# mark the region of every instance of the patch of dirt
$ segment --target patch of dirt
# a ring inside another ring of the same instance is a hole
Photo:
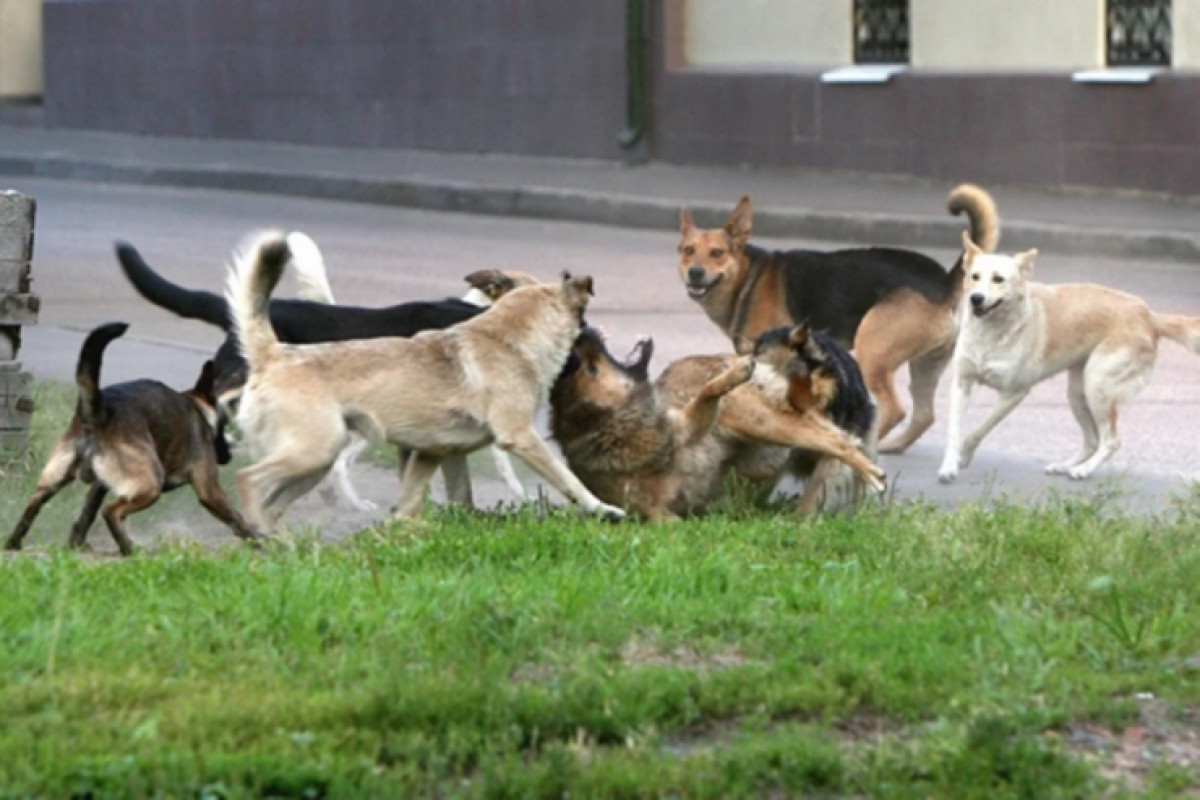
[[[702,652],[691,645],[679,645],[667,650],[656,644],[634,638],[625,643],[621,648],[620,655],[622,662],[628,667],[648,667],[689,670],[704,673],[745,666],[755,662],[731,648],[724,651],[714,652]]]

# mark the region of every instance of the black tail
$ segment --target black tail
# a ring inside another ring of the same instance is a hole
[[[127,278],[136,290],[147,300],[182,317],[204,321],[228,331],[231,325],[226,301],[220,294],[199,290],[190,290],[168,281],[153,270],[143,259],[133,246],[119,241],[116,245],[117,257]]]
[[[100,372],[104,350],[110,342],[124,334],[128,328],[129,324],[117,322],[105,324],[93,330],[87,337],[81,349],[76,372],[76,381],[78,389],[77,412],[86,430],[92,429],[104,420],[103,404],[99,388]]]

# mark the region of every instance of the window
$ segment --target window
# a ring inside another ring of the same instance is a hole
[[[854,50],[855,64],[905,64],[909,62],[909,0],[854,0]]]
[[[1171,0],[1108,0],[1106,18],[1106,59],[1109,67],[1130,66],[1170,66],[1172,45]]]

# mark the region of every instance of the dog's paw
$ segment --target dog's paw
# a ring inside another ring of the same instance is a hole
[[[734,361],[729,370],[731,380],[735,386],[745,383],[750,380],[754,372],[755,366],[754,359],[750,356],[742,356]]]
[[[883,469],[876,466],[871,478],[867,481],[868,485],[875,493],[880,494],[884,493],[887,487],[887,477],[886,473]]]
[[[959,470],[959,466],[952,464],[944,464],[938,474],[938,479],[941,484],[949,484],[954,482],[958,476]]]
[[[595,510],[596,515],[606,522],[618,522],[623,521],[626,517],[625,512],[621,509],[607,504],[601,503]]]
[[[1064,475],[1068,473],[1071,467],[1070,462],[1056,462],[1046,466],[1044,470],[1045,474],[1050,475]]]
[[[12,552],[19,552],[22,548],[22,543],[16,541],[10,540],[6,541],[4,545],[4,550]]]
[[[1068,469],[1066,474],[1071,480],[1080,481],[1088,479],[1092,473],[1092,469],[1082,465]]]
[[[370,500],[358,498],[348,499],[348,501],[351,507],[360,512],[373,512],[378,510],[379,508],[378,504]]]

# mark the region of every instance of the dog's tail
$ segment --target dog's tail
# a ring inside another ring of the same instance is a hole
[[[99,385],[103,354],[108,344],[125,333],[129,327],[128,323],[117,322],[106,324],[96,328],[87,336],[81,349],[76,371],[76,381],[78,390],[77,413],[86,431],[91,431],[104,420],[104,410]]]
[[[334,304],[335,300],[327,276],[327,272],[321,251],[313,240],[303,232],[292,232],[287,237],[287,242],[292,258],[292,263],[295,268],[299,295],[302,299],[325,304]]]
[[[989,253],[994,252],[1000,242],[1000,219],[994,200],[986,190],[972,184],[961,184],[953,189],[947,197],[947,211],[956,216],[966,213],[970,226],[970,235],[973,242],[984,251]]]
[[[186,289],[165,279],[151,268],[132,245],[118,241],[115,246],[118,260],[127,278],[138,293],[151,303],[185,318],[200,320],[228,331],[230,325],[228,306],[224,298],[213,292]]]
[[[277,285],[290,258],[290,253],[287,240],[281,232],[270,232],[262,235],[237,250],[228,274],[226,296],[233,317],[234,329],[242,353],[252,369],[264,365],[279,348],[279,343],[269,318],[270,295]]]
[[[1185,347],[1194,354],[1200,355],[1200,317],[1189,317],[1178,315],[1162,314],[1154,313],[1152,317],[1156,332],[1159,336],[1171,339]]]

